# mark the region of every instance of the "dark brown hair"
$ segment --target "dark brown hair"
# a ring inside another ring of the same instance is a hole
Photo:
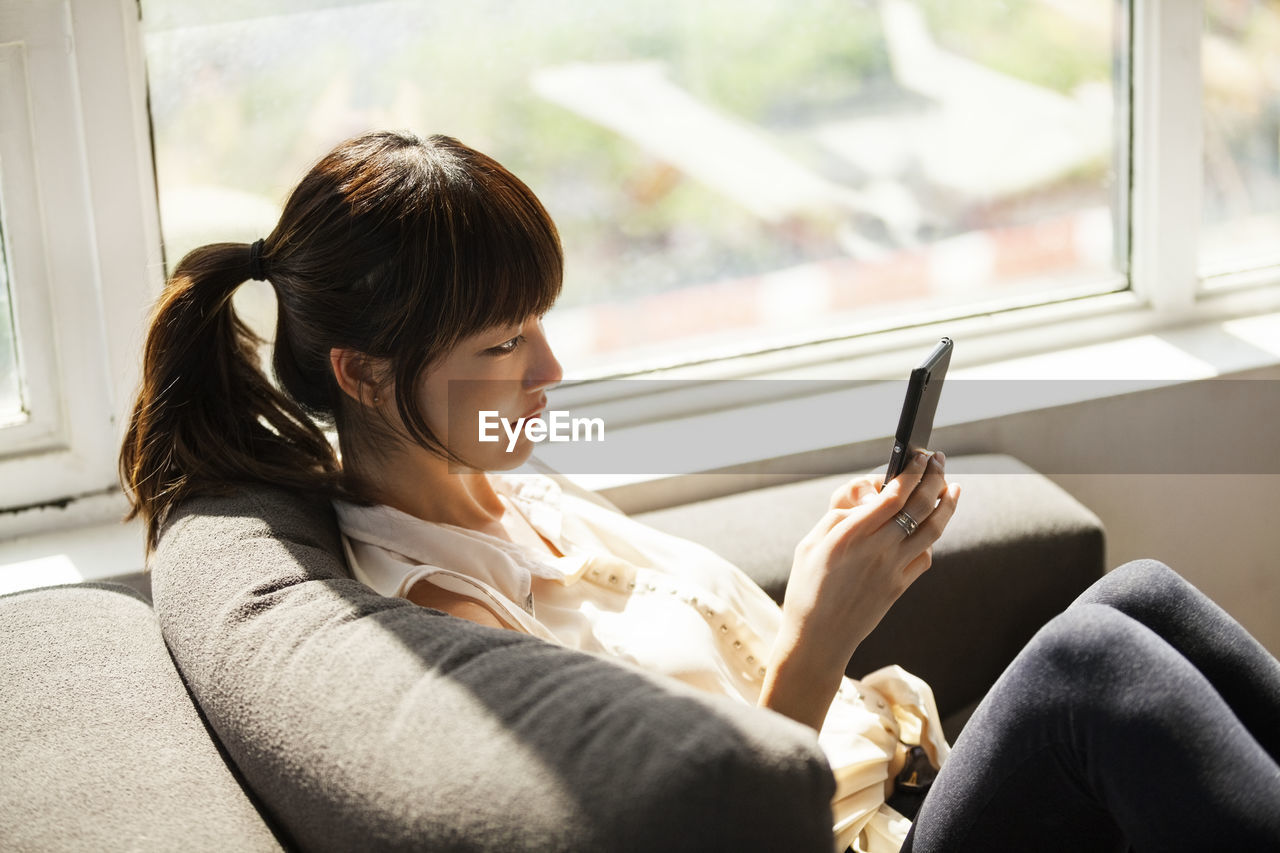
[[[197,248],[181,259],[156,306],[145,346],[142,385],[120,453],[120,472],[135,515],[147,522],[147,551],[153,548],[168,512],[181,501],[196,494],[225,493],[242,484],[263,482],[335,495],[351,493],[322,426],[335,425],[346,457],[359,407],[339,390],[330,365],[329,349],[341,346],[384,361],[395,384],[395,406],[411,440],[446,457],[453,457],[429,428],[413,397],[420,374],[464,337],[548,311],[560,292],[563,261],[556,226],[531,190],[497,162],[450,137],[370,133],[341,144],[318,163],[291,194],[276,227],[260,247],[260,267],[276,290],[279,308],[272,364],[279,389],[259,369],[258,339],[233,311],[231,294],[257,270],[248,244],[220,243]]]

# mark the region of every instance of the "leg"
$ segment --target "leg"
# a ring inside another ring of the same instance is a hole
[[[1112,607],[1081,603],[1055,618],[1031,640],[993,687],[961,735],[923,805],[903,849],[918,851],[1011,850],[1062,851],[1119,849],[1125,842],[1140,850],[1275,849],[1280,834],[1280,766],[1260,747],[1202,673],[1151,630]]]
[[[1121,566],[1097,582],[1078,598],[1077,604],[1104,604],[1119,610],[1152,630],[1193,664],[1210,682],[1233,712],[1276,762],[1280,762],[1280,672],[1280,663],[1224,610],[1166,566],[1153,560],[1140,560]]]

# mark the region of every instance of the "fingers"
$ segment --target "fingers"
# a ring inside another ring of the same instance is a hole
[[[939,452],[929,462],[926,473],[908,499],[903,509],[918,524],[923,523],[932,512],[947,489],[945,477],[945,455]]]
[[[844,484],[832,494],[828,511],[801,543],[813,544],[834,533],[841,538],[857,527],[875,532],[871,535],[887,540],[885,544],[892,547],[909,537],[893,517],[904,510],[918,525],[911,538],[919,535],[919,529],[936,511],[935,507],[945,498],[948,488],[945,478],[945,454],[926,451],[915,455],[903,472],[885,487],[881,476],[857,478]],[[938,520],[943,527],[950,514]],[[921,537],[923,548],[932,543]]]
[[[904,588],[909,586],[917,580],[932,564],[932,549],[931,546],[913,558],[903,570],[903,574]]]
[[[872,510],[868,519],[878,527],[891,522],[892,518],[905,507],[908,500],[923,478],[929,466],[930,461],[935,454],[927,451],[915,455],[901,474],[885,485],[879,494],[880,502]]]
[[[961,490],[960,484],[953,484],[941,494],[937,505],[920,524],[911,536],[902,538],[901,546],[904,550],[904,554],[909,556],[913,552],[921,552],[931,549],[932,545],[939,539],[955,512]]]
[[[882,474],[874,477],[860,477],[843,484],[833,492],[829,504],[830,509],[848,509],[858,505],[868,496],[878,494],[882,485]]]

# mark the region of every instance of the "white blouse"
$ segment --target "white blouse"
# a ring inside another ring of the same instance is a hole
[[[676,678],[694,687],[756,704],[771,646],[780,624],[781,608],[740,569],[698,544],[656,530],[630,518],[564,478],[535,473],[488,474],[508,509],[517,512],[564,556],[557,558],[478,531],[422,520],[392,508],[334,501],[348,562],[356,578],[385,596],[404,597],[421,579],[482,603],[511,626],[559,645],[626,660],[649,671]],[[835,850],[898,851],[911,823],[884,803],[883,788],[898,741],[922,745],[937,765],[949,754],[931,690],[924,681],[893,665],[856,681],[845,677],[817,736],[837,779],[833,801]]]

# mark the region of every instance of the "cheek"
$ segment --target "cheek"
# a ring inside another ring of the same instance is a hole
[[[511,438],[503,422],[514,431],[521,406],[528,405],[512,393],[513,384],[508,382],[484,381],[455,381],[447,391],[436,396],[437,404],[431,409],[425,410],[428,423],[455,453],[473,460],[482,467],[504,467],[499,463],[515,454],[505,452]],[[498,437],[498,442],[481,440],[482,416],[489,422],[488,435]],[[529,443],[521,437],[514,449],[518,450]]]
[[[524,391],[519,370],[513,367],[516,360],[484,361],[474,359],[465,364],[451,363],[441,365],[424,376],[418,385],[417,402],[427,425],[453,452],[485,469],[513,467],[523,462],[531,448],[531,443],[521,437],[512,452],[505,451],[510,439],[507,432],[500,427],[495,431],[500,438],[498,443],[480,441],[480,412],[498,412],[497,417],[511,420],[511,426],[530,407],[529,394]]]
[[[423,383],[419,388],[416,400],[419,411],[429,427],[442,439],[447,426],[446,414],[449,410],[448,386],[437,383]]]

